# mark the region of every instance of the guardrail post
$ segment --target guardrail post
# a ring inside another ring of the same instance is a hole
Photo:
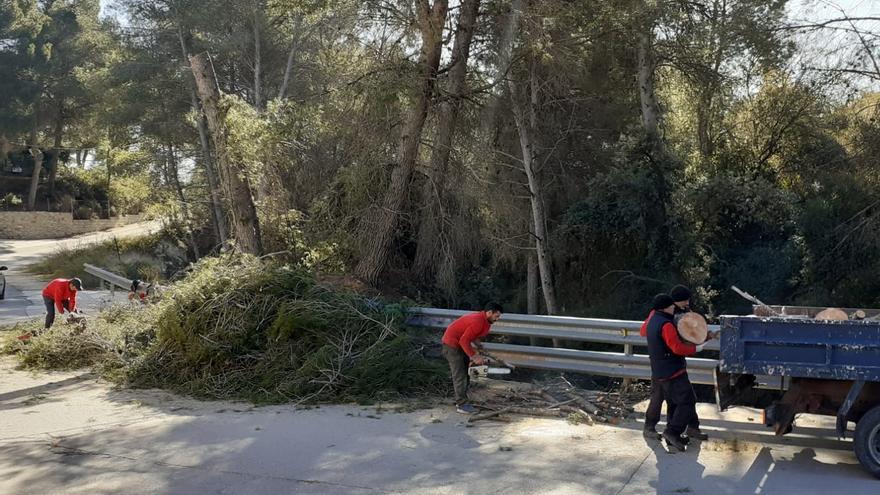
[[[628,343],[624,345],[624,354],[627,356],[633,356],[633,345]],[[622,384],[623,389],[625,390],[629,388],[633,380],[629,378],[624,378]],[[628,337],[628,330],[623,328],[622,332],[624,337]]]

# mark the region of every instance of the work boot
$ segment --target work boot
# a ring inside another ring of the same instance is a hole
[[[663,437],[659,434],[654,427],[645,427],[643,430],[643,435],[645,439],[652,440],[659,440]]]
[[[458,413],[465,414],[474,414],[478,411],[477,410],[473,405],[467,404],[460,404],[462,405],[457,405],[456,410]]]
[[[708,435],[704,433],[697,427],[688,426],[686,430],[686,436],[690,438],[696,439],[702,441],[708,440]]]
[[[664,431],[662,436],[666,441],[668,445],[674,447],[679,451],[684,452],[686,449],[686,445],[682,441],[680,437],[668,431]]]

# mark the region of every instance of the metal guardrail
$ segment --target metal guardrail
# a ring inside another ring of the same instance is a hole
[[[575,342],[590,342],[623,346],[623,352],[590,351],[577,349],[503,343],[484,343],[485,349],[495,356],[516,366],[527,368],[578,372],[595,375],[636,379],[651,379],[649,355],[635,353],[636,347],[647,348],[647,340],[639,335],[641,321],[516,314],[506,314],[493,326],[489,334],[519,337],[530,337]],[[407,323],[413,326],[441,329],[446,328],[453,320],[469,312],[465,311],[430,308],[412,308]],[[719,360],[701,358],[687,358],[691,382],[714,385],[713,372]],[[782,386],[781,377],[759,377],[758,381],[766,387],[777,388]],[[720,350],[718,340],[707,342],[706,350]],[[710,325],[710,331],[719,330],[719,325]]]
[[[84,263],[84,271],[94,276],[100,280],[102,284],[102,289],[105,282],[109,287],[111,294],[115,292],[115,288],[119,287],[127,291],[130,289],[132,281],[125,277],[116,274],[90,264]]]
[[[111,293],[111,295],[115,295],[115,291],[117,287],[121,288],[127,292],[131,290],[132,280],[109,271],[90,264],[84,263],[84,271],[98,278],[101,284],[102,289],[107,286]],[[147,283],[146,290],[148,295],[158,296],[164,291],[164,287],[154,283]]]

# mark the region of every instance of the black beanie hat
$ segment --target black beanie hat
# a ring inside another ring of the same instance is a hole
[[[674,304],[673,298],[666,294],[657,294],[654,298],[652,304],[652,310],[661,310],[666,308]]]
[[[669,294],[674,302],[691,300],[690,299],[692,295],[691,290],[686,287],[682,285],[676,285],[671,289]]]

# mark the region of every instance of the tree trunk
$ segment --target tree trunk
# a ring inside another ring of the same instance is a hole
[[[525,91],[523,82],[509,82],[515,123],[518,133],[522,156],[523,169],[527,178],[534,231],[535,247],[540,278],[547,314],[552,315],[558,313],[552,273],[551,261],[548,248],[548,233],[542,184],[535,168],[537,164],[537,145],[536,141],[537,127],[538,84],[535,69],[535,60],[529,62],[529,91]]]
[[[49,181],[49,196],[54,198],[56,181],[59,163],[59,154],[60,154],[63,137],[63,121],[62,110],[59,109],[55,124],[54,133],[54,137],[52,155],[50,160]]]
[[[258,0],[255,4],[253,23],[254,37],[254,105],[258,112],[262,112],[261,63],[261,34],[262,14],[263,12],[261,2]]]
[[[277,98],[281,100],[285,98],[291,77],[296,58],[295,57],[299,39],[295,34],[289,50],[282,83],[279,89]],[[301,23],[299,18],[296,18],[294,31],[301,27]]]
[[[539,277],[537,259],[535,253],[529,253],[527,257],[527,314],[538,314],[539,310],[538,291],[538,283]]]
[[[39,184],[39,179],[42,168],[42,164],[44,155],[40,149],[34,144],[31,145],[31,150],[34,160],[34,167],[28,196],[27,209],[33,212],[35,208],[36,196]]]
[[[711,127],[711,123],[712,105],[713,97],[711,93],[715,88],[703,91],[700,97],[696,113],[697,121],[697,133],[700,155],[704,160],[708,160],[714,153],[714,144]]]
[[[225,123],[225,111],[221,107],[220,94],[212,64],[207,54],[190,56],[189,59],[207,121],[210,135],[213,142],[226,195],[231,205],[232,220],[237,245],[243,253],[260,254],[263,250],[259,222],[249,181],[244,170],[240,170],[231,163],[228,154]]]
[[[402,210],[410,188],[418,154],[422,132],[435,86],[436,78],[442,51],[442,34],[448,7],[448,0],[435,0],[431,6],[427,0],[416,0],[419,29],[421,33],[422,43],[419,62],[420,68],[419,93],[406,119],[400,139],[397,160],[391,175],[391,182],[380,209],[375,215],[370,215],[361,227],[365,245],[362,257],[356,268],[356,274],[368,283],[376,282],[387,261],[391,245],[400,220]]]
[[[174,152],[173,144],[167,143],[167,153],[168,171],[171,179],[181,205],[181,212],[183,219],[184,227],[188,235],[193,252],[194,259],[198,260],[200,257],[199,249],[192,226],[192,219],[189,208],[179,177],[179,172],[176,158]]]
[[[209,142],[206,119],[197,95],[195,86],[190,84],[191,105],[197,116],[197,126],[202,152],[202,163],[204,168],[210,192],[211,208],[214,224],[220,244],[225,245],[228,238],[227,229],[220,187],[214,165],[211,147]],[[178,27],[178,35],[184,61],[188,61],[189,55],[186,40],[182,27]]]
[[[445,248],[441,244],[448,243],[448,237],[441,234],[445,224],[444,205],[449,199],[446,184],[446,179],[452,146],[452,142],[460,110],[467,87],[467,64],[470,52],[470,46],[479,10],[480,0],[462,0],[458,26],[452,52],[451,68],[449,72],[449,87],[448,94],[437,110],[437,122],[430,164],[430,176],[426,182],[422,196],[422,211],[414,269],[417,274],[424,278],[436,270],[442,259],[443,253],[454,253],[451,249]],[[455,260],[444,260],[449,263]]]
[[[654,86],[654,79],[656,64],[653,52],[653,24],[649,24],[640,34],[638,41],[638,71],[637,75],[640,99],[642,122],[646,132],[649,137],[659,142],[660,134],[660,122],[661,114]]]
[[[538,283],[539,277],[537,259],[533,253],[529,253],[527,259],[527,295],[527,314],[539,314],[538,299]],[[529,337],[530,345],[537,345],[538,337]]]

